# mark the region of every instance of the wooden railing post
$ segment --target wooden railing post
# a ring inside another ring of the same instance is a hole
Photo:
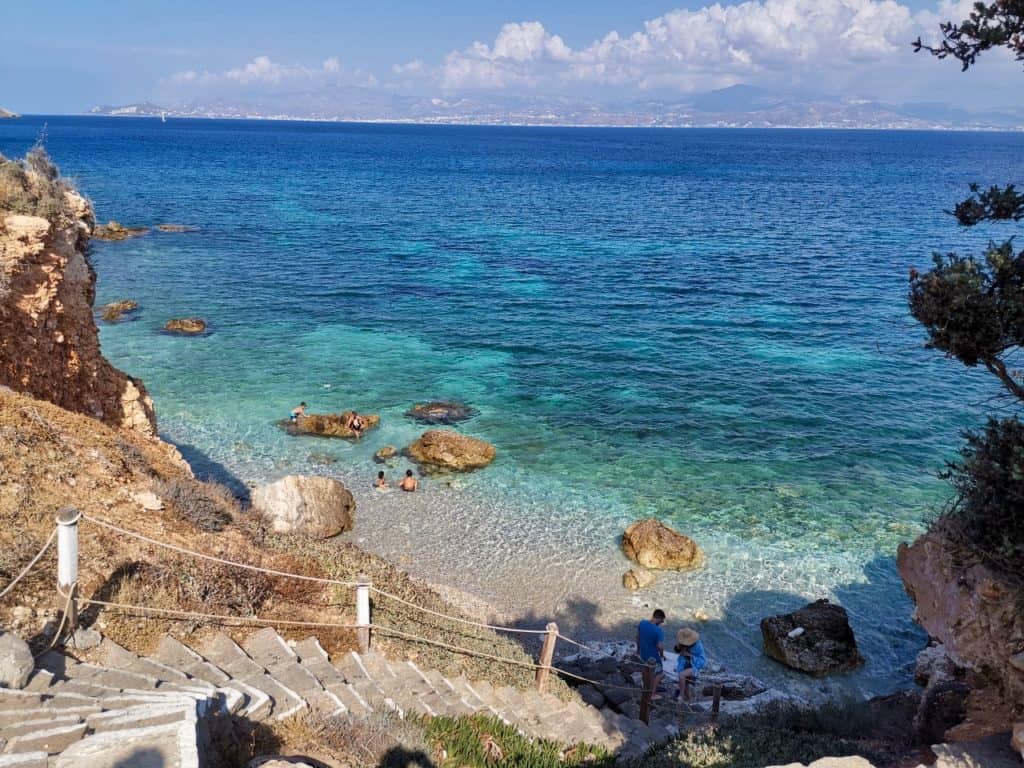
[[[78,525],[81,516],[77,509],[70,507],[64,507],[58,513],[56,520],[58,527],[57,543],[58,549],[57,590],[58,590],[60,610],[65,612],[65,623],[68,633],[73,632],[77,623],[78,608],[77,603],[77,587],[79,575],[79,548]]]
[[[712,723],[717,723],[719,718],[722,694],[723,688],[722,684],[718,683],[714,685],[713,694],[713,699],[711,713],[711,719]]]
[[[536,671],[536,684],[538,692],[545,693],[552,665],[555,648],[559,631],[556,623],[552,622],[547,624],[546,629],[547,633],[544,640],[540,655],[539,663],[539,667]]]
[[[650,721],[650,711],[654,689],[654,682],[655,678],[654,669],[649,661],[645,661],[642,673],[642,690],[639,711],[639,719],[647,725]]]
[[[367,576],[361,575],[357,578],[356,597],[356,618],[359,648],[361,653],[365,653],[370,649],[371,632],[370,593],[371,583]]]

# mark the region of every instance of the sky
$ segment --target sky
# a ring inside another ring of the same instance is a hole
[[[971,0],[724,0],[716,4],[692,0],[557,0],[506,0],[502,4],[465,0],[351,2],[347,0],[196,0],[116,2],[112,0],[48,0],[45,15],[34,3],[6,2],[0,15],[0,106],[24,113],[79,113],[99,104],[123,104],[148,100],[170,106],[211,99],[241,99],[296,92],[367,93],[449,101],[466,97],[513,104],[516,99],[546,97],[615,104],[644,99],[672,99],[738,84],[754,85],[775,92],[894,102],[954,102],[979,110],[1024,104],[1024,66],[1001,53],[985,54],[977,68],[964,75],[955,61],[941,62],[911,51],[910,42],[920,35],[933,38],[940,20],[964,18]]]

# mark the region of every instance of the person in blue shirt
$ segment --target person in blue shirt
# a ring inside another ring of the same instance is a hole
[[[663,676],[664,646],[664,632],[661,625],[665,623],[666,615],[661,609],[656,609],[650,620],[643,620],[638,624],[637,641],[637,652],[641,660],[645,665],[643,672],[645,690],[655,692]]]
[[[674,649],[678,656],[676,668],[679,686],[679,691],[676,695],[682,695],[684,701],[689,701],[691,688],[699,678],[701,671],[707,666],[707,659],[704,647],[697,632],[688,628],[678,630]]]

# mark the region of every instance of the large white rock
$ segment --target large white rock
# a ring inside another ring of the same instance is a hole
[[[355,502],[351,493],[337,480],[323,477],[290,475],[274,483],[257,487],[251,494],[252,508],[268,521],[273,531],[280,533],[302,532],[320,538],[328,538],[351,529],[354,522]]]
[[[27,644],[14,634],[7,632],[0,632],[0,687],[20,689],[26,685],[30,676],[34,669],[34,660],[31,652]]]

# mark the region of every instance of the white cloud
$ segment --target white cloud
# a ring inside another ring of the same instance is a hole
[[[777,75],[812,82],[823,72],[850,72],[866,66],[892,61],[910,53],[910,42],[919,34],[934,36],[939,20],[964,18],[972,0],[942,0],[933,11],[914,12],[894,0],[749,0],[733,5],[714,4],[695,10],[677,9],[644,23],[641,30],[624,37],[614,30],[583,48],[573,49],[537,21],[504,24],[491,45],[479,42],[449,54],[436,71],[436,80],[444,91],[530,87],[564,87],[581,84],[688,90]]]
[[[241,66],[219,72],[187,70],[172,74],[166,81],[173,86],[212,86],[230,84],[249,87],[262,86],[275,86],[290,82],[298,83],[335,80],[358,81],[364,84],[376,85],[376,78],[359,70],[347,72],[337,57],[326,58],[319,66],[311,67],[300,64],[283,64],[272,60],[269,56],[260,55]]]

